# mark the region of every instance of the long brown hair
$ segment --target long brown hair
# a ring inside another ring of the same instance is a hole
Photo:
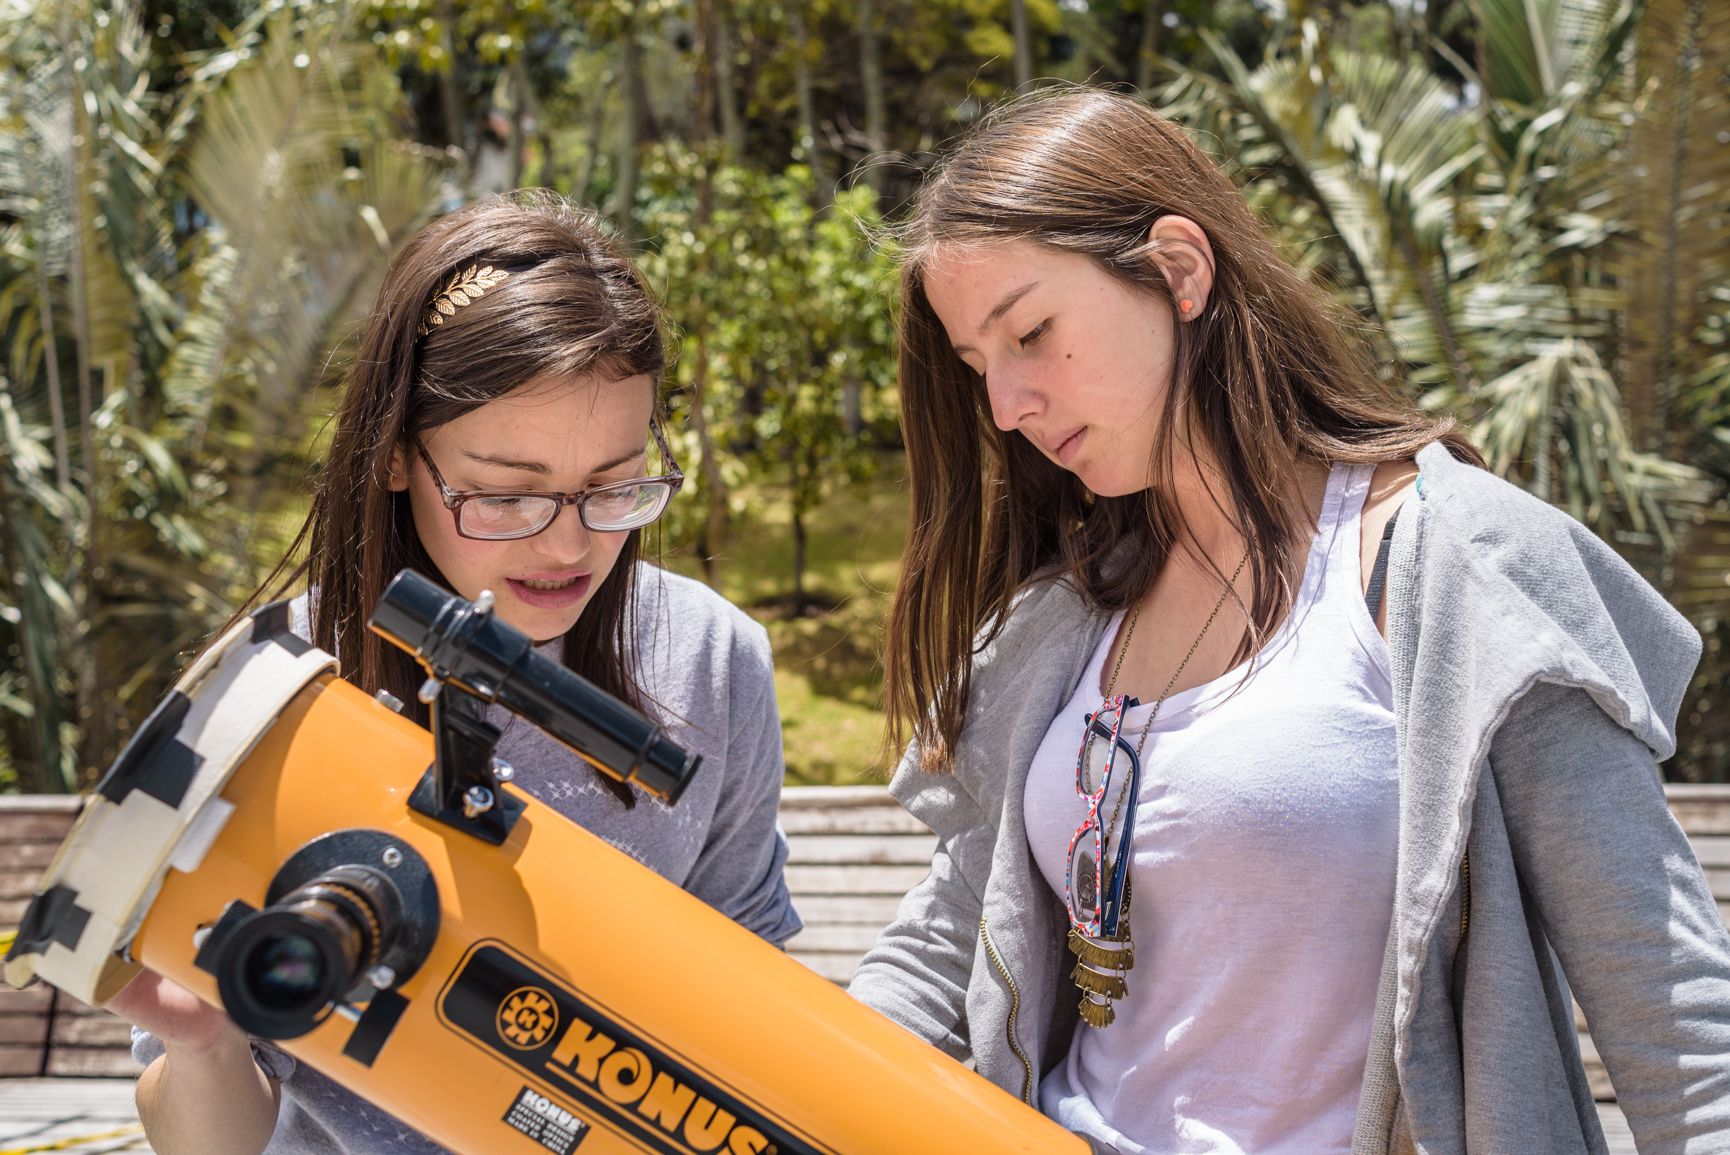
[[[1301,459],[1371,463],[1409,458],[1429,442],[1444,441],[1456,455],[1477,461],[1477,453],[1451,423],[1418,415],[1379,380],[1336,305],[1281,258],[1236,188],[1176,125],[1135,100],[1097,90],[1066,90],[1012,101],[988,118],[929,176],[903,229],[899,368],[902,421],[911,477],[911,525],[888,627],[885,690],[892,743],[917,739],[926,768],[947,769],[964,723],[974,652],[1002,628],[1015,592],[1036,575],[1067,577],[1087,602],[1104,612],[1128,607],[1147,594],[1173,546],[1187,533],[1170,494],[1174,455],[1186,435],[1213,456],[1229,489],[1216,496],[1251,546],[1253,592],[1241,651],[1251,651],[1290,608],[1290,565],[1308,540],[1294,505]],[[1211,243],[1215,277],[1201,316],[1174,327],[1175,358],[1147,491],[1122,497],[1099,497],[1019,435],[995,428],[983,378],[960,360],[925,294],[925,271],[938,247],[1025,241],[1081,255],[1168,309],[1172,292],[1151,255],[1150,227],[1172,213],[1200,224]]]
[[[366,621],[393,575],[406,566],[449,586],[417,537],[407,493],[387,489],[393,453],[410,435],[423,434],[543,376],[593,374],[615,381],[646,374],[659,383],[667,358],[658,305],[631,264],[601,230],[595,217],[548,192],[529,191],[485,200],[451,213],[416,235],[391,262],[349,374],[328,458],[322,469],[313,507],[293,550],[254,596],[276,583],[304,541],[307,557],[280,588],[304,578],[315,593],[312,617],[313,644],[341,657],[344,678],[367,692],[385,689],[407,704],[404,713],[425,724],[428,712],[414,694],[423,676],[414,658],[367,630]],[[634,679],[635,578],[642,530],[631,531],[615,565],[564,639],[563,664],[641,710],[646,698]],[[509,271],[504,280],[421,334],[423,310],[455,273],[484,265]],[[635,803],[631,789],[596,774],[627,807]]]

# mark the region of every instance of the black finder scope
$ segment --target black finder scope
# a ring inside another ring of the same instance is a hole
[[[537,652],[528,636],[495,618],[488,604],[469,602],[406,568],[392,580],[368,623],[371,629],[416,657],[436,681],[453,685],[488,703],[497,702],[532,723],[604,771],[630,783],[674,805],[698,769],[702,758],[671,741],[657,724],[552,659]]]

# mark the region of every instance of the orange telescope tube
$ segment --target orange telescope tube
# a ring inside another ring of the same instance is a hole
[[[243,624],[181,681],[191,706],[178,735],[194,751],[242,707],[200,715],[200,693],[224,693],[236,703],[270,697],[240,689],[250,663],[293,663],[257,733],[231,737],[246,752],[226,769],[200,753],[179,806],[167,806],[161,781],[93,801],[49,870],[33,910],[34,945],[19,938],[5,975],[16,986],[38,975],[94,1002],[109,997],[143,965],[222,1007],[216,978],[199,964],[200,947],[233,901],[262,909],[283,866],[311,845],[344,847],[387,875],[406,859],[423,864],[437,890],[437,936],[419,967],[391,991],[394,1022],[381,1026],[369,1009],[340,1005],[308,1033],[275,1044],[455,1152],[529,1155],[624,1152],[754,1155],[886,1152],[1086,1152],[1087,1144],[532,797],[513,792],[523,811],[498,847],[408,806],[433,754],[430,734],[333,675],[334,660],[299,643],[281,654]],[[140,872],[128,845],[152,841],[162,865]]]

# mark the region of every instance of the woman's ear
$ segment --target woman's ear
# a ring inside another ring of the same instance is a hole
[[[408,460],[404,445],[399,441],[391,454],[388,478],[386,488],[392,492],[402,492],[408,489],[409,483]]]
[[[1193,320],[1202,314],[1212,288],[1215,265],[1211,245],[1204,230],[1188,217],[1168,215],[1158,219],[1149,229],[1150,258],[1163,273],[1171,290],[1180,320]]]

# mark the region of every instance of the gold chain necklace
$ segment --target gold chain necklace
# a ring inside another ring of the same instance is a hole
[[[1130,922],[1133,878],[1126,872],[1118,935],[1109,938],[1086,935],[1072,926],[1068,944],[1078,961],[1070,976],[1083,993],[1079,1009],[1084,1023],[1101,1030],[1115,1020],[1114,1002],[1127,994],[1127,972],[1134,967],[1134,946]],[[1201,629],[1154,704],[1135,750],[1138,763],[1155,719],[1234,588],[1248,560],[1247,550]],[[1105,691],[1105,702],[1109,702],[1130,645],[1144,600],[1136,602],[1122,646]],[[1127,776],[1115,799],[1111,822],[1101,833],[1100,849],[1102,856],[1117,825],[1130,781]],[[1125,832],[1121,837],[1131,837],[1133,832]],[[1094,740],[1089,730],[1088,745]]]

